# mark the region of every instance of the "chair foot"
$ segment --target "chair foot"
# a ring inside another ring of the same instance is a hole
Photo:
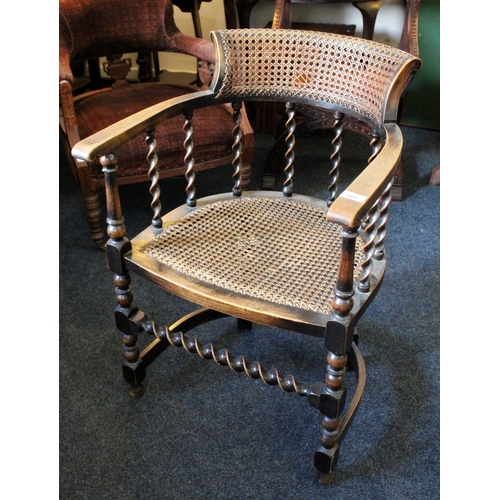
[[[333,470],[338,460],[339,452],[339,447],[337,443],[333,448],[328,449],[321,446],[316,452],[314,458],[314,464],[317,470],[318,480],[320,482],[323,484],[327,484],[331,483],[333,476]]]
[[[319,471],[317,473],[317,477],[318,481],[320,484],[331,485],[333,482],[334,477],[334,473],[333,472],[327,473],[323,473]]]
[[[142,384],[137,384],[139,385],[130,385],[128,391],[129,395],[134,398],[142,396],[144,393],[144,388]]]
[[[125,380],[129,385],[128,392],[130,396],[135,398],[144,395],[144,388],[142,384],[145,378],[146,374],[146,367],[144,362],[141,360],[135,363],[129,364],[124,364],[122,367],[123,375]]]

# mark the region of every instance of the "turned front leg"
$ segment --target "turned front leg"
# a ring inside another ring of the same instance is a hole
[[[131,248],[131,243],[125,236],[126,231],[119,198],[116,177],[116,168],[117,160],[114,154],[110,153],[100,159],[104,171],[107,208],[107,230],[109,237],[106,247],[107,266],[114,274],[113,278],[117,305],[115,311],[115,321],[118,329],[122,334],[122,340],[124,347],[124,355],[123,372],[125,380],[130,384],[129,394],[133,396],[139,396],[143,394],[142,382],[145,377],[145,368],[140,357],[140,352],[137,339],[144,316],[134,304],[130,285],[131,281],[124,257]]]
[[[326,383],[323,387],[318,408],[323,415],[320,432],[320,445],[317,450],[314,459],[315,467],[323,474],[331,474],[338,459],[340,440],[340,427],[342,422],[341,415],[345,405],[346,398],[345,379],[346,367],[348,359],[347,346],[351,345],[353,338],[353,328],[345,327],[338,323],[332,322],[327,326],[326,345],[328,350],[327,361]]]
[[[115,311],[115,321],[118,329],[122,335],[122,340],[124,351],[123,374],[124,378],[129,385],[129,394],[134,397],[141,396],[144,392],[142,384],[146,374],[145,369],[145,365],[140,356],[140,351],[138,343],[138,334],[141,330],[142,321],[146,319],[143,313],[134,305],[130,284],[130,276],[128,272],[124,274],[114,274],[114,280],[117,304]]]
[[[343,228],[341,232],[342,236],[342,248],[338,275],[332,307],[332,320],[327,323],[325,334],[325,346],[328,352],[327,359],[327,369],[324,386],[320,398],[319,410],[323,415],[320,433],[320,445],[315,455],[315,465],[319,472],[325,475],[324,482],[330,482],[333,469],[338,459],[339,448],[341,436],[340,432],[341,416],[346,401],[345,376],[348,358],[347,353],[352,343],[354,336],[354,325],[351,325],[351,312],[353,305],[353,276],[356,238],[358,234],[358,228]],[[320,404],[323,397],[324,403]]]

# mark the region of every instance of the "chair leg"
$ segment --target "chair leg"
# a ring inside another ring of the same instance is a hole
[[[247,320],[239,319],[237,321],[237,326],[238,330],[251,330],[252,328],[252,322]]]
[[[376,19],[379,11],[382,5],[382,1],[378,0],[365,0],[367,1],[354,2],[354,6],[358,8],[362,15],[363,21],[363,30],[362,37],[366,39],[373,40],[374,30]]]
[[[393,184],[391,188],[391,195],[393,201],[403,201],[403,167],[401,157],[398,161]]]
[[[349,355],[354,336],[354,325],[350,324],[344,320],[343,322],[333,321],[328,322],[325,337],[325,346],[327,350],[327,367],[325,381],[320,394],[317,408],[323,416],[321,424],[320,437],[320,443],[314,457],[314,464],[318,472],[318,480],[323,483],[330,483],[333,478],[333,470],[338,459],[340,442],[345,431],[346,422],[343,422],[342,415],[346,400],[345,378]],[[345,241],[352,244],[353,240],[345,236]],[[351,403],[349,413],[355,411]],[[352,419],[352,415],[347,418],[347,424]],[[356,407],[359,402],[360,396],[354,406]]]
[[[105,235],[102,220],[102,211],[100,203],[99,192],[92,192],[90,193],[83,193],[83,199],[84,211],[90,230],[92,240],[102,249],[104,249],[105,241]]]
[[[345,404],[346,396],[346,391],[344,385],[344,381],[348,357],[347,354],[337,355],[330,351],[327,358],[328,364],[326,378],[327,383],[322,392],[318,409],[323,415],[320,434],[320,445],[315,454],[314,463],[318,471],[318,478],[320,482],[325,483],[331,482],[333,475],[333,470],[338,459],[340,439],[340,427],[342,423],[341,416]]]
[[[122,334],[122,341],[124,350],[123,373],[125,380],[129,385],[129,396],[136,397],[143,395],[144,391],[142,383],[146,375],[146,365],[141,357],[140,349],[138,343],[138,335],[143,329],[143,324],[146,319],[145,314],[137,308],[133,302],[133,298],[130,285],[131,281],[130,274],[124,270],[123,274],[115,274],[113,279],[115,286],[117,305],[115,312],[115,320],[117,328]],[[107,249],[108,261],[113,268],[114,256],[119,254],[120,248],[115,247],[119,252],[115,252],[109,249],[113,246],[109,244]],[[125,244],[123,248],[129,248]]]
[[[343,386],[339,391],[332,391],[332,383],[336,378],[339,383],[343,378],[343,364],[346,357],[333,355],[329,351],[327,374],[328,388],[322,390],[317,407],[324,416],[322,422],[320,445],[315,455],[315,465],[317,469],[319,483],[331,484],[334,477],[333,470],[338,459],[340,444],[353,421],[359,406],[364,390],[366,382],[366,369],[364,361],[355,341],[353,341],[347,355],[348,360],[344,368],[349,365],[356,375],[357,383],[355,392],[344,415],[340,416],[346,400],[346,392]],[[337,403],[331,398],[332,394],[336,399]]]
[[[241,189],[245,191],[251,189],[251,185],[252,167],[250,163],[243,163],[240,168],[241,182]]]

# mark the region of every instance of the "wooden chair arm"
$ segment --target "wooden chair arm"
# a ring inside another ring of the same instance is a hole
[[[215,63],[215,53],[213,43],[209,40],[193,37],[179,32],[171,39],[172,45],[172,49],[188,54],[207,61],[211,63]]]
[[[155,127],[164,120],[182,113],[185,107],[185,103],[189,101],[194,102],[194,107],[202,106],[214,99],[214,93],[210,90],[202,90],[202,91],[191,93],[167,100],[140,111],[113,124],[77,143],[72,149],[72,155],[76,158],[87,161],[92,161],[94,158],[108,154],[126,142],[139,136],[149,130]]]
[[[394,174],[402,151],[403,139],[400,128],[395,124],[385,124],[386,134],[386,143],[378,155],[363,171],[337,198],[330,207],[327,216],[328,221],[336,222],[346,227],[353,228],[358,227],[360,222],[376,202],[385,190]]]

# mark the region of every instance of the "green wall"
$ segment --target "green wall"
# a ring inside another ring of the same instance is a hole
[[[418,26],[419,30],[419,43],[420,57],[423,63],[412,81],[405,94],[401,121],[404,125],[440,130],[440,125],[440,0],[422,0],[420,9]]]

